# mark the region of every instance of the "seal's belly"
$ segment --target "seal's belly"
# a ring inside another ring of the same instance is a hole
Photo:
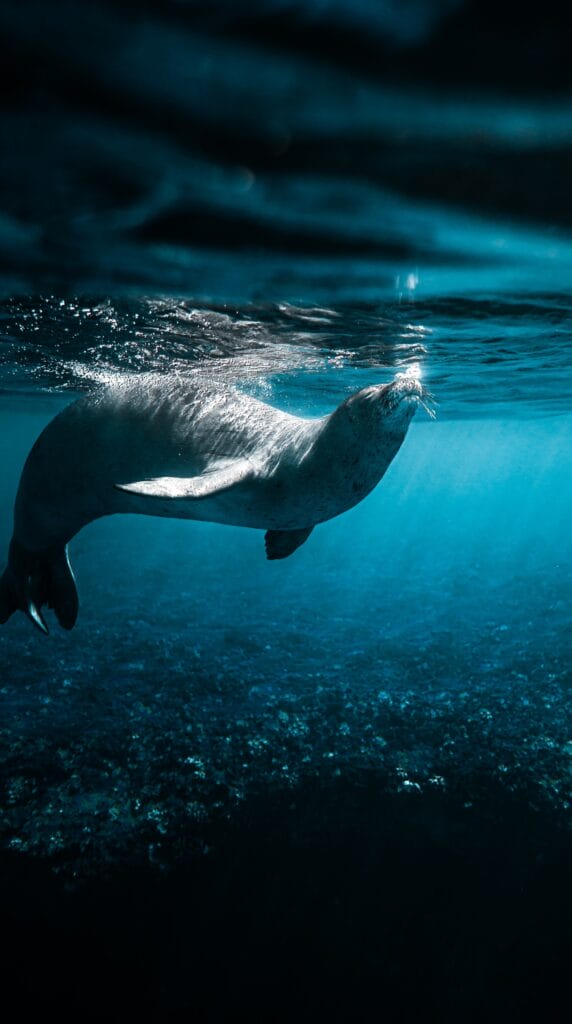
[[[198,499],[152,499],[129,495],[117,495],[115,511],[210,522],[266,530],[298,530],[310,527],[339,515],[358,502],[363,496],[344,489],[322,486],[300,485],[300,481],[276,480],[258,480],[234,487],[228,492],[212,497]]]

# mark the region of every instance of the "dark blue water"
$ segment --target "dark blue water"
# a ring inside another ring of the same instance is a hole
[[[421,374],[441,402],[436,422],[418,412],[403,448],[377,491],[351,513],[322,526],[290,562],[267,564],[260,532],[227,527],[131,517],[104,520],[86,529],[71,545],[83,603],[79,625],[71,635],[57,633],[42,642],[23,618],[13,618],[1,632],[4,706],[11,712],[3,735],[9,769],[4,831],[10,848],[49,855],[80,874],[95,859],[124,855],[160,860],[174,838],[195,840],[212,814],[229,813],[255,794],[295,789],[309,778],[334,779],[374,771],[385,789],[420,798],[433,791],[463,793],[470,808],[486,774],[533,803],[567,811],[570,794],[570,648],[572,445],[569,354],[557,342],[565,335],[564,299],[528,297],[524,302],[393,299],[374,307],[347,305],[334,309],[286,305],[207,308],[172,300],[87,304],[46,299],[5,304],[6,385],[2,401],[4,546],[11,530],[10,508],[23,460],[40,429],[78,390],[126,371],[173,368],[193,379],[230,380],[284,409],[311,416],[330,410],[350,392],[407,368]],[[19,758],[25,736],[27,768]]]
[[[70,546],[82,603],[77,627],[42,637],[21,614],[0,628],[2,889],[13,947],[8,967],[24,1007],[102,1019],[227,1020],[241,1010],[268,1020],[524,1019],[526,1008],[549,1017],[565,987],[572,787],[572,538],[572,245],[569,188],[572,86],[559,33],[521,11],[519,44],[487,4],[253,4],[249,7],[120,2],[88,5],[23,3],[0,14],[6,44],[0,161],[0,551],[7,551],[19,474],[34,439],[60,408],[100,384],[151,371],[238,387],[296,415],[323,416],[353,392],[405,372],[418,374],[438,401],[436,421],[418,411],[402,448],[377,490],[351,512],[319,527],[291,559],[269,564],[259,531],[131,516],[103,519],[83,530]]]

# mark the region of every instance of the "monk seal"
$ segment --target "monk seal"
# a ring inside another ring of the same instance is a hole
[[[21,609],[43,633],[49,632],[41,608],[52,607],[63,629],[74,627],[80,605],[66,545],[87,523],[113,513],[132,513],[206,521],[265,530],[267,558],[284,559],[304,543],[315,526],[348,510],[368,495],[384,475],[403,442],[415,409],[431,396],[417,379],[402,373],[391,383],[366,387],[344,400],[332,414],[312,419],[290,415],[237,390],[156,374],[124,379],[80,398],[60,412],[44,429],[28,455],[17,491],[8,564],[0,581],[0,623]]]

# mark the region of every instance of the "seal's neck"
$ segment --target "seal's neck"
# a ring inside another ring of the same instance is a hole
[[[395,383],[364,389],[347,399],[328,417],[324,419],[307,464],[314,491],[318,491],[325,504],[329,503],[337,509],[330,514],[337,514],[352,507],[369,494],[382,478],[403,442],[417,402],[408,400],[409,394],[401,394]]]
[[[366,388],[351,396],[342,403],[329,418],[327,429],[332,439],[336,439],[341,447],[348,446],[361,461],[365,461],[373,468],[379,466],[383,473],[403,442],[417,404],[394,394],[394,385],[385,385]]]

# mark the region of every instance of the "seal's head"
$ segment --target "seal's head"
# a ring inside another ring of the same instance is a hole
[[[367,420],[373,428],[377,424],[385,432],[405,435],[410,422],[418,407],[422,406],[433,419],[435,414],[431,406],[434,400],[432,395],[416,377],[406,374],[399,374],[391,383],[370,386],[359,391],[348,400],[347,407],[350,415]]]

